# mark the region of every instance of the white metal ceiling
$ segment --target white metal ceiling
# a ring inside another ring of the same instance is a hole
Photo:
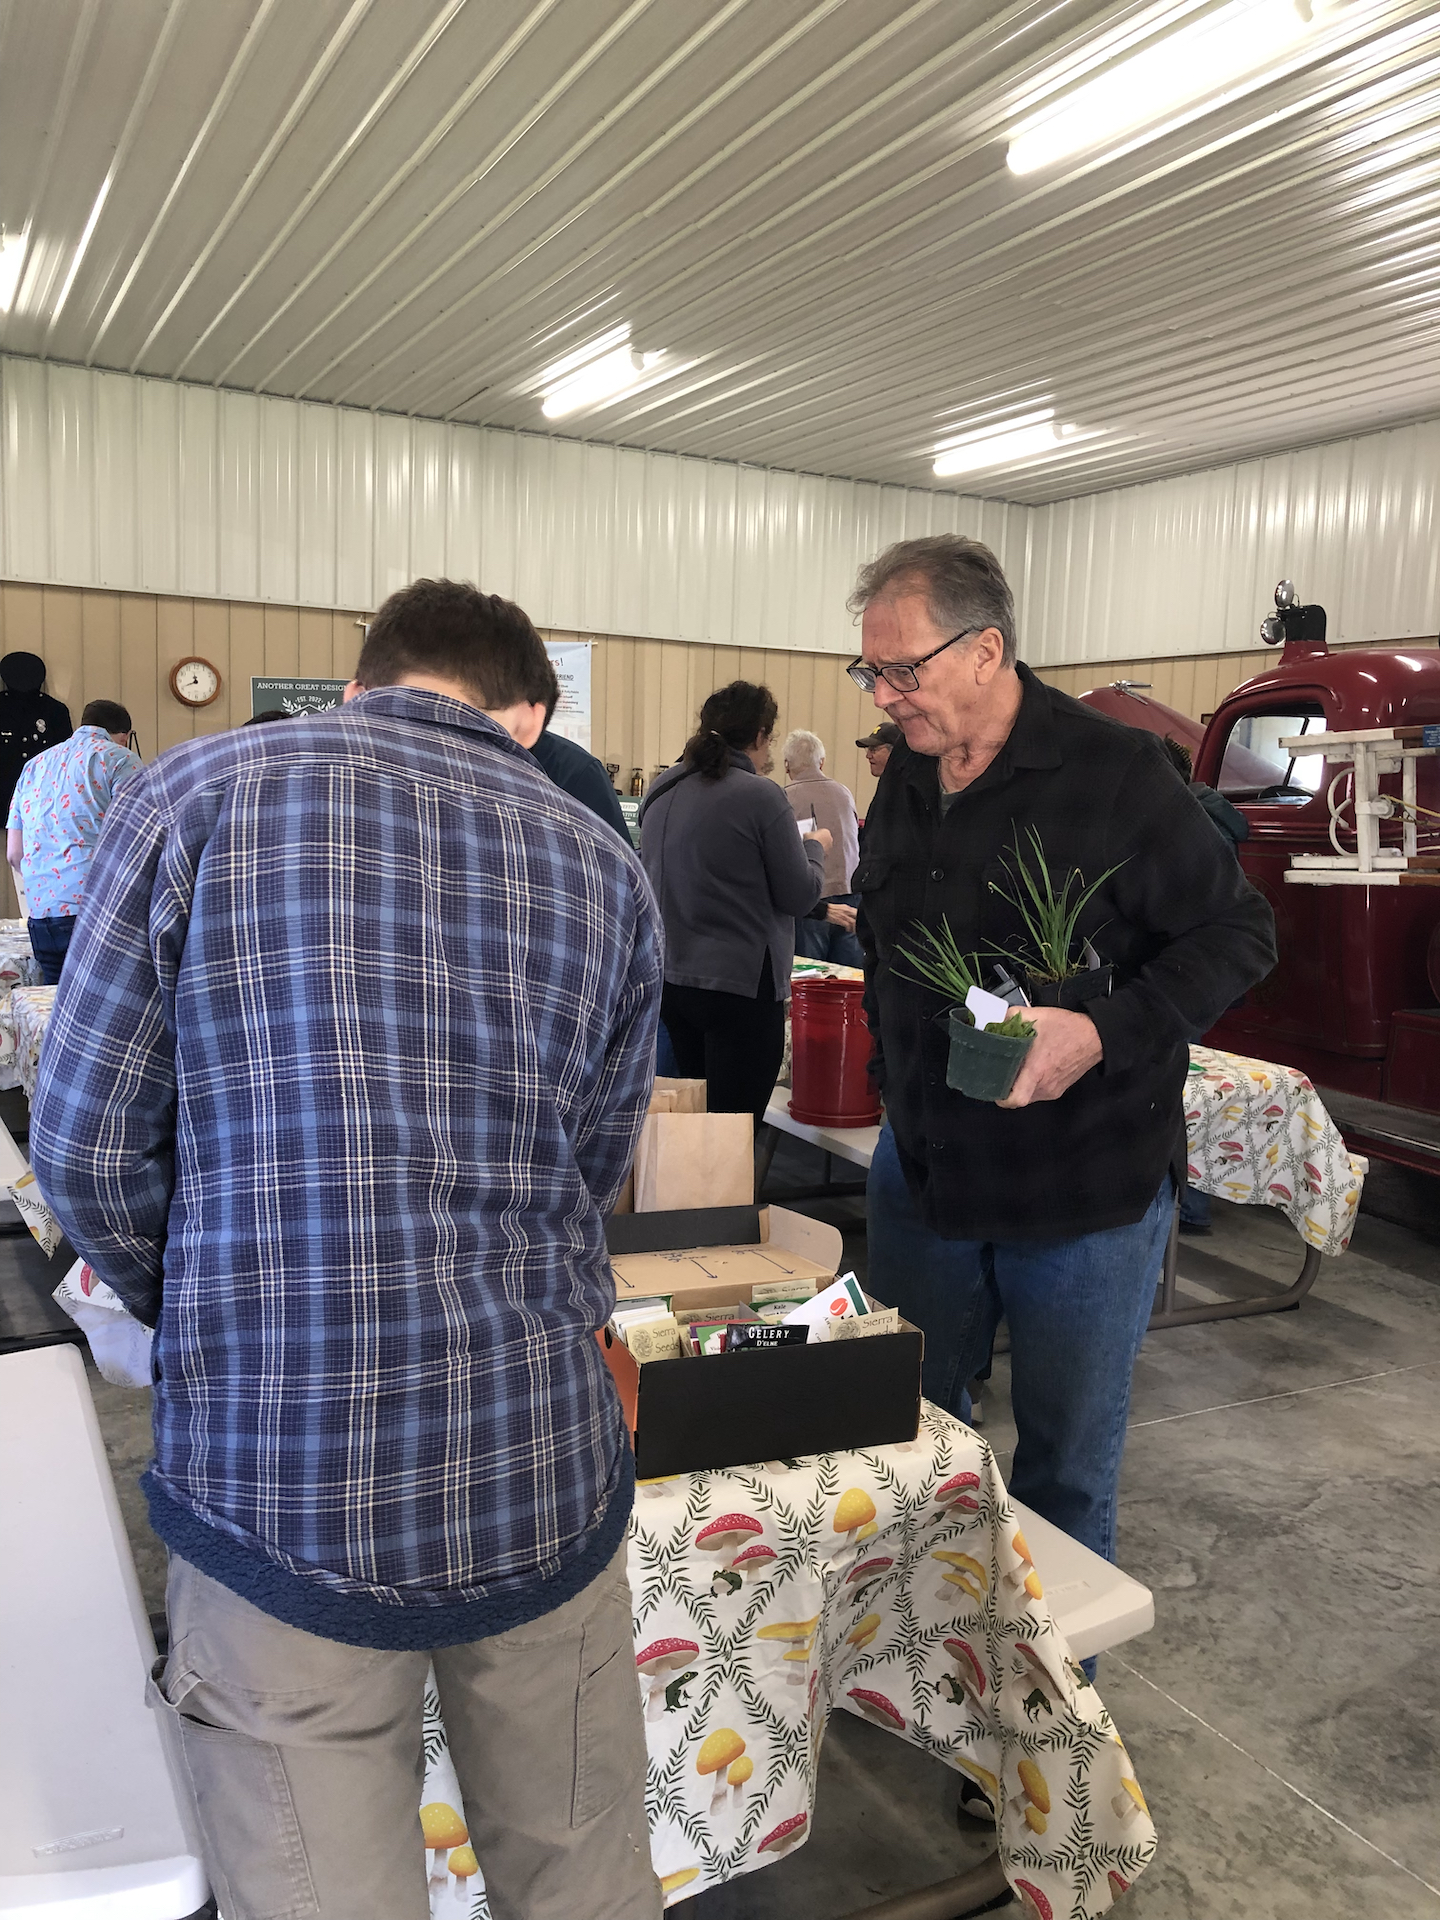
[[[537,372],[622,321],[666,362],[647,390],[564,422],[567,436],[926,486],[936,438],[1048,406],[1096,436],[1006,474],[959,479],[954,488],[1035,503],[1440,412],[1440,10],[1419,0],[1340,0],[1285,69],[1231,104],[1121,158],[1089,160],[1021,179],[1005,168],[1005,134],[1058,60],[1091,61],[1122,29],[1194,6],[1187,0],[389,0],[0,0],[0,226],[29,233],[23,274],[0,344],[13,353],[428,416],[542,431]]]

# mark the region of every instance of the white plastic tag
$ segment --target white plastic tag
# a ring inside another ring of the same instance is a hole
[[[1012,1010],[1003,999],[978,986],[972,986],[966,995],[965,1006],[974,1018],[977,1029],[984,1029],[993,1024],[1001,1024]]]

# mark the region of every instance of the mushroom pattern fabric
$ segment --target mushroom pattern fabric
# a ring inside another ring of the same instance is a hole
[[[20,1082],[30,1099],[34,1097],[41,1047],[59,988],[36,985],[15,988],[9,997],[9,1014],[15,1041],[14,1064]]]
[[[1002,1864],[1026,1911],[1065,1920],[1092,1920],[1146,1867],[1156,1844],[1143,1793],[1112,1721],[1055,1627],[992,1453],[981,1437],[926,1403],[915,1443],[642,1482],[630,1527],[629,1574],[634,1597],[637,1699],[647,1712],[649,1818],[654,1864],[667,1900],[677,1902],[780,1859],[809,1840],[820,1749],[829,1711],[841,1707],[953,1765],[996,1806]],[[481,1869],[461,1880],[432,1859],[432,1920],[487,1920]],[[432,1686],[427,1693],[425,1802],[463,1811]],[[764,1547],[751,1576],[728,1584],[715,1571]]]
[[[1350,1152],[1309,1079],[1297,1069],[1194,1045],[1184,1094],[1190,1183],[1217,1197],[1239,1203],[1268,1205],[1282,1209],[1306,1243],[1329,1255],[1344,1252],[1352,1236],[1368,1161]]]
[[[40,969],[32,950],[26,920],[0,918],[0,1091],[21,1085],[18,1061],[11,995],[15,987],[39,985]]]

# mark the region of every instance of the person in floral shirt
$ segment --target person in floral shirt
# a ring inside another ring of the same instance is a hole
[[[26,763],[16,784],[8,819],[7,853],[28,906],[30,941],[46,985],[58,984],[104,815],[121,787],[142,765],[128,746],[132,721],[126,709],[114,701],[98,700],[87,703],[75,734]]]

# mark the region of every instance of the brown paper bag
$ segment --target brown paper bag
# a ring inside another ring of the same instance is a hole
[[[635,1212],[753,1204],[754,1195],[753,1119],[748,1113],[714,1114],[708,1113],[654,1113],[645,1121],[635,1161]]]
[[[652,1104],[651,1111],[660,1110],[693,1113],[707,1112],[706,1083],[703,1079],[689,1079],[661,1076],[657,1076],[654,1085],[657,1094],[663,1091],[675,1094],[674,1102],[671,1106],[658,1108]]]

